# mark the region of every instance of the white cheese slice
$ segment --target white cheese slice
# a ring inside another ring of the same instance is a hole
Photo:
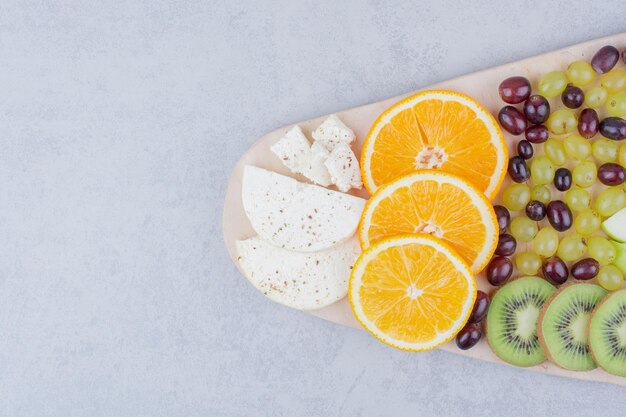
[[[332,183],[335,184],[340,191],[346,192],[353,188],[362,189],[362,184],[361,175],[358,160],[349,145],[343,143],[336,146],[329,157],[325,160],[325,166],[330,174]]]
[[[342,122],[336,115],[332,114],[312,133],[313,139],[326,147],[331,152],[338,144],[343,143],[349,145],[354,141],[356,137],[353,131]]]
[[[248,165],[244,167],[242,183],[242,198],[245,211],[254,229],[259,236],[276,246],[291,250],[312,252],[329,248],[350,238],[356,230],[366,200],[357,197],[310,184],[301,183],[292,178],[256,167]]]
[[[354,235],[352,238],[333,248],[317,252],[294,252],[276,247],[258,237],[236,242],[238,260],[245,275],[252,284],[267,297],[276,302],[296,309],[307,310],[322,308],[339,300],[347,294],[348,282],[352,267],[360,252],[358,240]]]
[[[310,143],[298,125],[296,125],[291,129],[280,139],[270,147],[271,151],[278,156],[278,157],[288,169],[295,173],[302,173],[309,165]]]

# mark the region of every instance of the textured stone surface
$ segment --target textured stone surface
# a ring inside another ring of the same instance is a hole
[[[361,331],[342,328],[267,301],[236,272],[223,247],[220,228],[222,200],[229,171],[241,154],[263,133],[292,122],[400,94],[434,82],[626,29],[623,1],[606,1],[590,10],[590,1],[524,2],[395,1],[171,2],[159,1],[73,2],[52,6],[53,2],[3,0],[0,10],[0,416],[436,416],[440,415],[573,416],[624,416],[625,388],[554,378],[438,352],[411,354],[386,348]]]

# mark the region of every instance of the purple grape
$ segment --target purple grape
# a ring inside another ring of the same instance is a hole
[[[504,284],[511,276],[513,271],[513,265],[511,261],[507,258],[502,256],[494,256],[486,267],[486,276],[489,283],[495,286],[499,286]]]
[[[580,107],[584,101],[584,93],[582,89],[570,83],[566,87],[561,96],[563,104],[567,107],[573,109]]]
[[[585,108],[580,114],[578,122],[578,130],[581,136],[590,139],[598,133],[599,127],[599,120],[597,112],[593,109],[589,108]]]
[[[525,103],[523,110],[528,122],[537,125],[544,123],[548,119],[550,112],[550,106],[548,100],[544,97],[540,95],[531,95]]]
[[[531,86],[530,82],[527,78],[519,76],[513,76],[502,81],[499,87],[499,94],[503,101],[510,104],[517,104],[523,102],[530,96],[531,90]]]
[[[482,332],[480,326],[474,323],[470,323],[465,326],[456,336],[456,344],[459,349],[463,350],[467,350],[471,348],[476,345],[482,336]]]
[[[525,132],[525,138],[530,142],[536,144],[545,142],[549,137],[549,132],[547,128],[543,125],[536,125],[528,128]]]
[[[547,207],[547,214],[548,220],[554,229],[560,232],[567,230],[572,226],[573,221],[572,217],[572,213],[570,209],[564,202],[559,200],[555,200],[550,202]]]
[[[610,45],[606,45],[596,52],[591,61],[591,65],[596,72],[602,74],[606,73],[612,69],[615,66],[619,59],[619,51],[615,47]]]
[[[510,214],[507,208],[501,205],[494,205],[494,209],[499,227],[499,233],[501,234],[505,233],[510,223]]]
[[[611,186],[616,186],[622,184],[626,179],[626,170],[621,165],[614,163],[604,163],[598,168],[597,177],[604,185]]]
[[[479,323],[485,316],[488,310],[489,305],[490,301],[489,297],[484,291],[478,290],[472,311],[469,318],[468,323]]]
[[[618,117],[607,117],[600,122],[599,126],[599,130],[602,136],[610,139],[617,140],[622,140],[626,138],[626,120]]]
[[[528,124],[525,116],[514,107],[512,106],[504,106],[500,111],[498,115],[498,119],[502,127],[508,132],[514,135],[519,135],[523,133],[526,129]]]
[[[592,258],[585,258],[575,263],[571,268],[571,274],[575,279],[582,280],[588,280],[593,278],[597,276],[600,267],[599,262]]]
[[[527,205],[525,209],[526,214],[528,218],[535,221],[539,221],[543,219],[546,215],[547,210],[545,205],[541,201],[531,200]]]
[[[515,156],[510,159],[508,165],[508,172],[512,180],[518,183],[522,183],[528,180],[530,176],[530,171],[524,159],[520,156]]]
[[[570,170],[566,168],[558,168],[555,172],[554,180],[553,180],[555,188],[560,191],[566,191],[571,188],[572,182],[572,176]]]
[[[502,256],[508,256],[512,255],[515,251],[517,246],[516,239],[512,235],[504,233],[500,235],[494,254]]]
[[[529,141],[524,139],[524,140],[519,141],[517,145],[517,151],[519,156],[526,160],[527,160],[533,157],[534,151],[532,145]]]
[[[550,282],[555,285],[560,285],[567,281],[568,276],[569,272],[566,264],[558,257],[554,256],[545,260],[542,266],[542,272],[544,277]]]

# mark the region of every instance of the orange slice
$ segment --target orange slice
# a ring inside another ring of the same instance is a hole
[[[354,314],[363,327],[382,342],[400,349],[415,351],[430,350],[452,339],[468,320],[476,295],[476,284],[468,266],[456,252],[441,240],[427,235],[406,235],[383,240],[362,253],[352,271],[349,283],[349,298]]]
[[[472,271],[476,273],[483,269],[495,251],[499,231],[493,207],[482,193],[462,178],[439,171],[429,170],[422,170],[396,180],[380,188],[367,202],[359,226],[359,238],[362,249],[366,249],[376,242],[388,237],[404,234],[424,233],[433,235],[445,241],[466,261]]]
[[[361,165],[363,181],[368,191],[372,194],[381,186],[395,179],[419,169],[435,169],[461,176],[472,183],[491,200],[497,193],[507,170],[508,151],[501,131],[492,115],[474,99],[462,94],[449,91],[424,91],[409,97],[395,104],[380,115],[374,123],[367,136],[362,150]]]

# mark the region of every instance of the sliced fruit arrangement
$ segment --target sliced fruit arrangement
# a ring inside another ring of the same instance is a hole
[[[333,114],[311,133],[294,126],[270,148],[289,170],[315,183],[309,184],[252,166],[245,167],[242,186],[244,210],[258,236],[236,242],[240,266],[253,285],[274,301],[299,309],[314,309],[329,305],[348,294],[353,313],[366,330],[382,342],[399,349],[420,351],[432,349],[455,338],[459,349],[471,349],[482,338],[484,321],[489,346],[500,359],[517,366],[535,366],[548,359],[562,369],[588,371],[598,366],[615,375],[626,376],[626,289],[622,290],[626,268],[626,143],[618,143],[626,137],[626,72],[619,66],[619,49],[605,45],[588,62],[577,61],[532,80],[516,75],[502,81],[497,89],[504,104],[495,118],[473,98],[452,91],[423,91],[401,100],[383,112],[371,126],[361,151],[360,166],[352,147],[357,135]],[[474,276],[483,270],[487,282],[498,289],[493,295],[478,290]],[[367,201],[344,193],[364,184],[372,197]],[[510,158],[500,125],[510,138],[523,135],[513,148],[516,152]],[[335,186],[341,193],[322,187]]]
[[[479,272],[486,264],[496,248],[498,228],[494,212],[490,204],[481,192],[460,177],[439,171],[431,170],[422,170],[396,180],[382,187],[370,198],[364,210],[359,228],[359,236],[362,248],[366,249],[375,243],[385,238],[404,234],[419,233],[430,234],[448,243],[468,264],[474,273]]]
[[[546,357],[539,343],[537,331],[537,321],[541,308],[548,299],[557,289],[545,280],[538,277],[527,276],[516,279],[499,289],[492,298],[487,317],[487,339],[494,353],[503,360],[511,364],[524,367],[536,365],[545,361]]]
[[[407,235],[387,238],[373,245],[360,256],[354,267],[350,280],[349,298],[356,317],[366,330],[384,343],[404,350],[419,351],[432,349],[452,339],[468,320],[472,311],[476,293],[474,277],[465,261],[450,247],[439,239],[426,235]]]
[[[609,373],[621,376],[626,377],[626,290],[621,290],[610,294],[601,301],[595,309],[591,318],[589,326],[589,337],[591,350],[593,357],[599,366]]]
[[[539,316],[538,334],[540,343],[549,360],[562,368],[577,371],[591,370],[597,367],[589,348],[588,332],[589,320],[592,312],[599,302],[607,295],[607,291],[598,285],[590,284],[575,284],[560,288],[544,305]]]
[[[362,177],[366,188],[372,194],[382,186],[398,178],[421,169],[435,169],[463,177],[490,198],[495,196],[506,173],[507,150],[501,131],[492,115],[481,105],[473,99],[463,94],[449,91],[424,91],[409,97],[395,104],[380,115],[371,128],[363,146],[361,157]]]

